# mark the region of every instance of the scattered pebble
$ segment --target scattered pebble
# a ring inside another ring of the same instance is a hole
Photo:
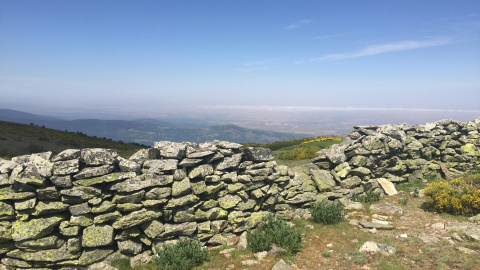
[[[327,247],[333,247],[333,245],[334,244],[330,243],[325,246]]]
[[[406,238],[409,236],[406,234],[401,234],[400,237],[402,238]]]

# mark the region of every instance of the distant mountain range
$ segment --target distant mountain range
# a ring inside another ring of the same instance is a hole
[[[194,142],[201,142],[217,140],[222,140],[239,143],[254,142],[272,142],[307,137],[305,134],[298,134],[277,132],[258,130],[244,128],[234,125],[216,125],[208,127],[200,127],[179,123],[172,123],[155,119],[143,119],[131,121],[125,120],[109,120],[89,119],[67,120],[56,117],[39,115],[8,109],[0,109],[0,120],[5,121],[42,126],[63,131],[80,132],[92,136],[103,137],[118,141],[131,142],[147,145],[152,145],[156,141],[160,141],[165,140],[177,142],[187,141]]]

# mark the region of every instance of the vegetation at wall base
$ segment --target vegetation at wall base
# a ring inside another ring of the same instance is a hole
[[[263,218],[260,224],[254,232],[247,234],[248,247],[254,252],[268,251],[271,245],[274,244],[285,249],[289,254],[297,254],[302,248],[301,242],[302,238],[300,231],[297,230],[288,226],[285,220],[284,220],[271,214]]]
[[[162,248],[154,247],[154,249],[157,254],[153,262],[158,266],[158,269],[167,270],[189,270],[203,263],[206,259],[208,255],[208,250],[202,246],[198,239],[184,238],[186,239],[179,240],[177,243],[169,245],[163,245]]]
[[[380,199],[380,193],[376,192],[372,190],[368,190],[363,194],[361,195],[355,194],[352,196],[352,200],[358,202],[365,204],[370,204],[374,202],[378,202]]]
[[[332,202],[327,200],[322,200],[312,204],[310,208],[310,212],[312,216],[312,220],[317,223],[328,224],[334,224],[338,223],[344,219],[345,213],[345,209],[342,203],[339,201]]]
[[[461,215],[472,216],[480,213],[480,173],[476,172],[477,173],[468,173],[450,181],[438,180],[432,183],[425,188],[424,191],[426,198],[426,207],[433,209],[436,211],[443,212],[455,215]]]

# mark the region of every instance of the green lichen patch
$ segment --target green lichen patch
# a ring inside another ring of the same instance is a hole
[[[37,239],[44,236],[49,234],[62,222],[64,218],[58,216],[54,216],[49,218],[44,218],[34,219],[27,222],[21,221],[17,221],[13,223],[12,228],[13,234],[12,232],[12,237],[14,241],[20,241],[30,239]]]

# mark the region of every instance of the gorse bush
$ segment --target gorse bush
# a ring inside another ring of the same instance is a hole
[[[301,233],[297,230],[288,226],[284,219],[269,214],[268,216],[264,217],[256,230],[252,233],[247,234],[248,247],[254,252],[267,251],[272,244],[274,244],[285,249],[291,254],[295,254],[302,249],[301,242]]]
[[[312,216],[312,220],[317,223],[330,224],[335,224],[343,220],[345,213],[345,209],[343,205],[340,201],[332,202],[326,200],[322,200],[311,205],[310,210]]]
[[[158,256],[153,260],[158,267],[158,269],[167,270],[189,270],[201,264],[207,257],[208,253],[207,249],[203,248],[200,243],[198,239],[193,239],[188,238],[181,240],[175,244],[169,245],[163,245],[162,249],[155,246],[154,249]]]
[[[437,181],[432,183],[425,188],[424,191],[426,198],[426,205],[438,211],[458,215],[465,215],[469,216],[479,214],[480,212],[480,174],[467,174],[451,181]]]
[[[352,196],[352,200],[358,202],[368,204],[372,204],[370,203],[376,202],[380,200],[380,193],[370,190],[368,191],[367,191],[362,195],[360,195],[356,194]]]
[[[317,155],[318,150],[316,149],[311,148],[299,147],[300,148],[295,148],[289,151],[283,152],[279,155],[279,159],[284,160],[293,160],[306,159],[310,159],[316,157]]]

